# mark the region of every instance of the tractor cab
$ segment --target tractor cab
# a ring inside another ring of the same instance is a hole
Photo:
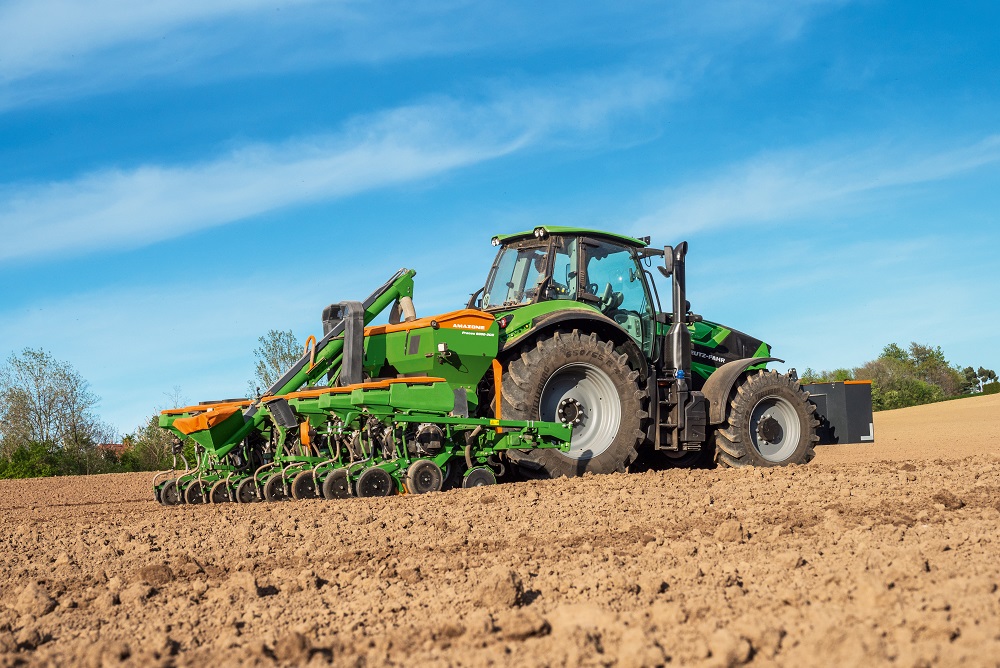
[[[546,226],[517,234],[493,237],[493,245],[501,247],[491,269],[478,306],[485,311],[499,313],[542,302],[573,301],[588,305],[616,322],[650,355],[653,349],[659,301],[655,286],[647,267],[651,256],[662,256],[662,250],[648,248],[648,240],[584,229]]]

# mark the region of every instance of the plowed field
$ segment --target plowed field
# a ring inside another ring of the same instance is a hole
[[[148,474],[0,482],[0,665],[230,665],[234,664],[577,665],[1000,665],[1000,395],[877,414],[875,445],[824,447],[809,466],[778,469],[667,471],[544,481],[387,499],[164,508],[151,501]]]

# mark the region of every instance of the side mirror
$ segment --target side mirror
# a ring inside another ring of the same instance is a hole
[[[674,258],[673,247],[669,246],[665,246],[664,251],[664,266],[657,267],[660,273],[666,278],[670,278],[673,272],[673,262]]]

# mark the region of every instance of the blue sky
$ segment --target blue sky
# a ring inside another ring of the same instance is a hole
[[[272,328],[318,334],[323,305],[366,295],[401,265],[418,270],[416,304],[420,314],[457,309],[483,281],[493,254],[489,236],[544,224],[586,226],[652,237],[658,245],[689,239],[689,292],[695,311],[763,338],[798,369],[861,365],[890,341],[939,344],[953,363],[999,368],[997,288],[1000,275],[1000,52],[994,40],[1000,5],[992,2],[882,2],[874,0],[698,1],[607,3],[276,1],[136,3],[117,0],[23,0],[0,4],[0,356],[39,345],[77,368],[102,398],[99,414],[123,432],[131,431],[175,392],[188,402],[243,394],[257,337]]]

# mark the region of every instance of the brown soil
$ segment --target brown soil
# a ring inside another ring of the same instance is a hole
[[[0,664],[137,665],[325,664],[348,665],[658,665],[1000,665],[1000,396],[878,414],[875,445],[826,447],[809,466],[778,469],[672,471],[564,479],[390,499],[164,508],[150,501],[148,474],[0,482]]]

